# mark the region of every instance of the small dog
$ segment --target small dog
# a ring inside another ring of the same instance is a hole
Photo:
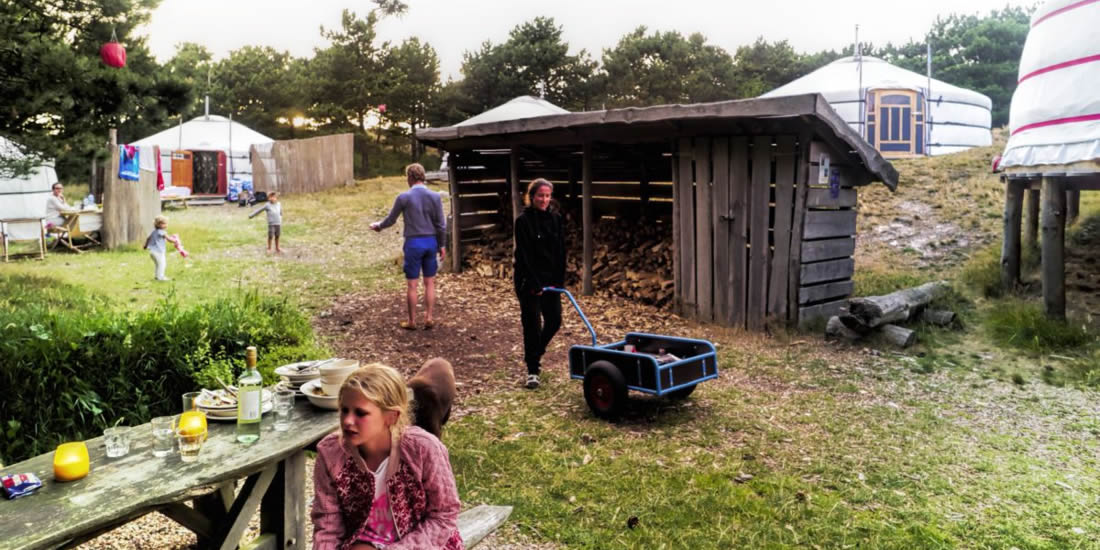
[[[456,387],[453,367],[447,360],[438,357],[426,361],[413,377],[408,380],[407,385],[412,391],[415,401],[414,424],[441,439],[443,425],[448,421],[456,393]]]

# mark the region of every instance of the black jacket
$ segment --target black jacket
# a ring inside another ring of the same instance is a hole
[[[541,210],[528,206],[516,220],[514,233],[515,241],[514,281],[516,292],[526,294],[536,292],[546,286],[564,287],[565,273],[565,236],[562,216],[554,212]]]

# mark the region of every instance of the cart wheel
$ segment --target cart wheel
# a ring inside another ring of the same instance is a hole
[[[627,396],[627,388],[624,377],[617,367],[606,361],[594,361],[586,371],[583,383],[585,400],[595,415],[608,420],[613,420],[619,417],[625,408]]]
[[[689,386],[664,394],[671,400],[677,401],[685,399],[695,391],[697,384]]]

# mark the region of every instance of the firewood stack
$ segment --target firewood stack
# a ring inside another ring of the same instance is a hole
[[[596,293],[616,295],[642,303],[663,307],[670,305],[673,294],[671,226],[665,220],[655,223],[646,219],[601,219],[594,225],[593,284]],[[475,271],[485,277],[512,278],[513,245],[510,227],[499,227],[484,234],[477,243],[463,246],[463,269]],[[575,288],[580,286],[583,267],[583,235],[579,220],[569,216],[566,221],[567,258],[566,285]]]
[[[873,333],[880,333],[887,341],[902,349],[916,342],[916,331],[894,324],[918,320],[938,326],[949,326],[955,322],[955,312],[929,309],[926,307],[937,298],[943,295],[951,288],[945,281],[925,283],[917,287],[900,290],[888,295],[849,299],[848,313],[832,317],[828,320],[825,331],[826,337],[854,342]]]

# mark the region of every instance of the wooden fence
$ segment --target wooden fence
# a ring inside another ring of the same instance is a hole
[[[119,155],[116,136],[116,132],[113,128],[110,132],[111,157],[105,173],[103,195],[103,225],[101,229],[103,245],[110,250],[129,243],[140,243],[153,231],[155,217],[161,214],[161,202],[157,188],[155,172],[141,170],[139,182],[118,179]]]
[[[353,171],[353,134],[348,133],[297,140],[276,141],[270,144],[252,145],[250,152],[254,187],[257,191],[288,193],[299,193],[312,192],[351,184],[354,180]]]

